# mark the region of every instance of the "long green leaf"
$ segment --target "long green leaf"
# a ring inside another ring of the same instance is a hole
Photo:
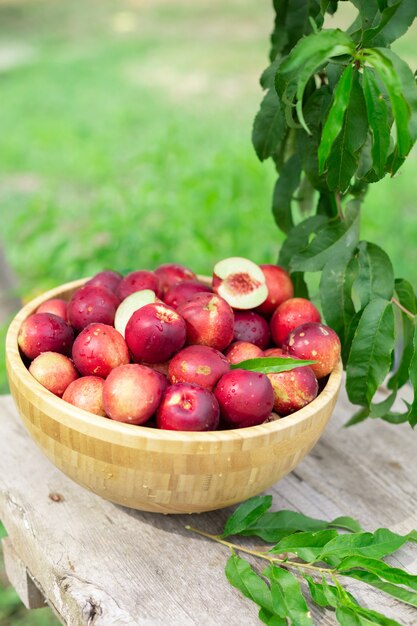
[[[271,592],[267,584],[253,569],[247,561],[234,554],[227,561],[225,572],[228,581],[246,597],[252,600],[259,606],[265,609],[272,614],[276,614],[273,604]],[[284,617],[284,615],[278,614],[279,617]]]
[[[246,501],[240,505],[228,519],[226,522],[222,536],[225,537],[230,535],[237,534],[249,527],[271,507],[272,503],[272,496],[269,495],[265,496],[256,496]]]
[[[361,556],[355,554],[355,555],[347,557],[341,561],[337,568],[338,571],[350,576],[349,571],[355,569],[359,568],[370,572],[391,583],[407,586],[417,592],[417,576],[409,573],[401,569],[392,566],[380,560],[373,558]]]
[[[270,565],[264,570],[263,575],[270,579],[272,596],[277,598],[285,607],[285,611],[293,626],[313,626],[311,615],[304,597],[302,593],[300,584],[296,577],[289,571],[274,565]]]
[[[329,156],[327,160],[327,181],[329,189],[340,193],[344,193],[350,185],[352,178],[356,171],[359,162],[360,150],[365,143],[368,131],[368,121],[364,96],[358,75],[354,73],[349,103],[345,113],[343,125],[341,131],[333,145]]]
[[[323,584],[315,580],[311,577],[307,575],[303,575],[308,584],[310,593],[312,598],[313,602],[322,607],[328,608],[326,607],[336,608],[338,604],[337,588],[333,586],[327,585],[327,589],[330,590],[330,593],[323,588]]]
[[[375,574],[368,571],[361,570],[352,570],[344,573],[345,575],[360,581],[374,587],[395,598],[403,602],[412,606],[417,607],[417,593],[383,580]]]
[[[383,381],[390,368],[392,352],[394,347],[394,317],[392,303],[379,298],[374,298],[365,308],[360,318],[351,346],[347,367],[347,375],[346,386],[350,401],[355,404],[370,405],[375,392]]]
[[[363,41],[363,45],[376,45],[387,46],[404,34],[412,24],[417,14],[417,5],[415,0],[396,0],[396,2],[391,2],[389,6],[385,5],[381,12],[381,16],[378,25],[369,29],[364,32]]]
[[[388,300],[393,296],[394,288],[394,272],[390,258],[384,250],[375,244],[365,241],[361,241],[358,245],[358,252],[357,256],[358,266],[358,274],[353,284],[352,288],[359,302],[359,308],[364,308],[370,301],[376,297]]]
[[[264,608],[261,608],[259,611],[258,616],[261,621],[268,626],[287,626],[287,620],[285,617],[281,617],[277,615],[270,612]]]
[[[329,527],[341,528],[353,533],[361,532],[363,530],[359,522],[355,519],[349,516],[340,516],[328,523]]]
[[[260,109],[255,118],[252,135],[252,141],[258,158],[262,161],[271,156],[275,155],[281,150],[286,133],[286,127],[285,118],[281,103],[273,86],[267,92],[261,104]]]
[[[364,532],[345,535],[339,535],[328,543],[324,547],[317,560],[323,560],[337,566],[343,558],[354,555],[360,555],[375,558],[381,558],[394,552],[410,540],[410,534],[403,536],[384,528],[380,528],[374,533]]]
[[[313,187],[326,195],[330,199],[333,195],[333,206],[336,210],[330,214],[331,217],[337,215],[337,207],[334,198],[334,194],[328,191],[325,175],[320,175],[318,168],[318,148],[320,143],[323,124],[331,104],[332,97],[332,93],[329,85],[323,85],[318,89],[313,91],[311,95],[305,97],[303,111],[306,122],[311,132],[311,135],[303,131],[297,131],[296,136],[297,143],[296,147],[302,161],[303,169]]]
[[[290,106],[296,95],[296,108],[299,121],[308,134],[310,131],[305,122],[303,112],[303,97],[306,86],[312,75],[331,58],[343,55],[353,55],[355,45],[352,39],[342,31],[334,29],[335,30],[324,30],[310,35],[299,40],[285,60],[281,64],[277,74],[276,88],[278,92]]]
[[[379,88],[375,74],[373,69],[365,67],[363,71],[363,87],[369,124],[372,134],[373,141],[372,146],[372,158],[373,166],[379,178],[384,174],[390,142],[390,124],[387,105]]]
[[[411,313],[415,315],[417,314],[417,299],[416,294],[414,288],[408,280],[402,279],[395,279],[395,289],[396,295],[402,305]]]
[[[350,259],[343,256],[329,260],[324,267],[321,275],[320,286],[320,294],[321,304],[325,320],[329,326],[333,328],[338,335],[343,346],[348,332],[349,325],[352,319],[355,314],[355,310],[352,299],[352,286],[357,273],[357,263],[356,259]]]
[[[332,104],[322,132],[322,138],[318,149],[319,171],[320,175],[324,172],[325,164],[330,153],[331,148],[341,130],[345,113],[349,102],[353,81],[353,65],[349,64],[345,69],[335,89]]]
[[[338,536],[338,532],[334,529],[327,529],[314,532],[308,532],[296,533],[283,538],[269,551],[272,553],[282,553],[289,552],[296,555],[300,558],[307,562],[314,562],[326,544],[331,540]]]
[[[339,603],[339,596],[337,587],[328,584],[324,576],[323,575],[322,582],[315,581],[311,576],[304,574],[304,578],[308,584],[312,600],[321,607],[336,608]],[[357,604],[357,601],[351,593],[347,592],[347,595],[352,604]]]
[[[311,360],[294,359],[289,357],[260,357],[258,358],[251,359],[230,365],[231,369],[242,369],[262,373],[277,373],[289,371],[295,368],[314,364],[317,361]]]
[[[386,421],[391,421],[393,415],[390,411],[394,403],[397,396],[397,391],[396,387],[387,398],[379,403],[373,403],[368,407],[364,407],[357,412],[344,426],[347,427],[357,424],[369,417],[373,419],[380,418]],[[404,417],[403,421],[407,421],[406,417]]]
[[[339,517],[329,522],[322,520],[309,517],[298,512],[287,510],[282,510],[275,512],[267,512],[248,528],[239,534],[247,536],[257,536],[261,538],[266,542],[275,543],[281,540],[282,538],[297,532],[314,532],[331,528],[342,528],[351,532],[359,532],[361,527],[358,521],[350,517],[345,516]]]
[[[359,215],[356,211],[352,211],[345,221],[341,222],[331,223],[321,228],[306,248],[293,256],[291,262],[290,267],[292,271],[317,271],[322,269],[330,260],[340,258],[349,258],[358,243],[359,233]]]
[[[329,222],[328,218],[322,215],[317,215],[306,219],[289,231],[287,238],[281,248],[278,261],[278,264],[286,268],[288,268],[293,256],[308,245],[310,235],[318,230]]]
[[[402,311],[398,310],[398,314],[401,318],[401,356],[396,364],[396,371],[390,379],[387,386],[391,389],[400,388],[409,381],[409,369],[411,360],[413,353],[413,340],[415,321],[407,314]],[[415,315],[417,312],[417,304],[415,292],[413,286],[406,279],[395,279],[395,295],[400,304],[404,307],[411,313]]]
[[[417,136],[417,87],[411,70],[408,65],[390,50],[383,48],[366,49],[366,60],[375,70],[387,89],[391,104],[397,131],[397,141],[398,157],[403,158],[407,156]]]
[[[341,625],[342,626],[403,626],[398,622],[386,617],[378,612],[349,604],[349,606],[339,606],[336,611],[336,617]]]

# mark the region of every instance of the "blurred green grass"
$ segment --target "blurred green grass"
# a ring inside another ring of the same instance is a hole
[[[269,3],[256,3],[251,0],[204,1],[134,0],[44,1],[0,0],[0,239],[19,281],[19,293],[26,298],[57,284],[109,267],[122,271],[174,261],[188,265],[197,271],[209,273],[214,261],[226,256],[244,255],[258,262],[274,262],[282,239],[270,212],[270,199],[275,176],[271,164],[259,164],[250,143],[252,121],[262,96],[257,79],[266,64],[272,9]],[[392,257],[397,275],[407,277],[417,284],[416,155],[415,151],[399,175],[371,188],[362,212],[362,236],[382,245]],[[0,625],[51,625],[53,618],[45,611],[29,613],[21,609],[13,589],[0,590]],[[395,46],[415,68],[417,64],[414,29]],[[4,353],[0,353],[0,392],[5,390]],[[347,5],[335,24],[349,20]]]
[[[3,138],[0,159],[0,199],[3,215],[1,234],[8,258],[19,278],[21,292],[27,296],[54,285],[110,266],[120,270],[153,266],[168,260],[186,263],[200,272],[209,272],[214,261],[226,255],[245,255],[261,263],[275,260],[281,238],[270,213],[270,199],[274,176],[271,165],[258,163],[250,143],[251,123],[262,94],[256,81],[265,64],[272,11],[268,4],[260,6],[248,0],[204,3],[178,2],[99,1],[66,3],[49,1],[0,6],[0,50],[23,45],[20,61],[0,73],[0,133]],[[385,180],[370,192],[363,213],[363,235],[385,246],[395,261],[397,273],[417,280],[417,251],[413,243],[417,234],[417,214],[413,209],[417,184],[413,170],[417,161],[414,154],[402,173],[394,180]],[[402,50],[413,55],[412,35]]]

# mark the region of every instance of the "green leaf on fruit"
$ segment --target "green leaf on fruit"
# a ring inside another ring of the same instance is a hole
[[[250,359],[231,365],[231,369],[243,369],[266,374],[269,373],[279,373],[289,371],[297,367],[301,367],[311,365],[317,362],[314,360],[306,360],[296,359],[289,357],[259,357],[261,358]]]

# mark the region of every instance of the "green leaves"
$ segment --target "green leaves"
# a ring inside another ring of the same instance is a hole
[[[268,512],[272,504],[272,498],[268,496],[257,496],[240,505],[226,523],[223,536],[234,534],[257,536],[268,542],[279,542],[282,538],[297,532],[315,532],[332,528],[341,528],[351,532],[358,532],[362,529],[356,519],[346,516],[339,517],[330,522],[309,517],[295,511],[283,510],[275,512]]]
[[[344,55],[352,55],[355,47],[352,39],[340,30],[325,30],[312,34],[300,40],[281,64],[278,70],[276,80],[276,88],[278,93],[287,107],[287,121],[292,115],[291,107],[295,106],[299,122],[308,134],[310,131],[306,124],[303,113],[303,97],[308,82],[315,72],[332,58]]]
[[[363,71],[363,86],[367,112],[367,116],[372,134],[372,159],[374,169],[379,178],[384,175],[390,142],[390,132],[391,126],[388,113],[388,108],[380,89],[378,83],[374,70],[365,67]]]
[[[269,579],[274,603],[277,611],[281,606],[286,617],[288,617],[291,623],[295,626],[314,626],[311,617],[305,598],[302,593],[300,584],[296,577],[289,571],[271,564],[264,570],[263,575]]]
[[[388,256],[382,248],[369,242],[363,241],[358,245],[358,252],[357,256],[358,266],[358,273],[352,287],[358,310],[363,308],[374,298],[379,298],[390,300],[393,295],[394,289],[394,273],[391,261]]]
[[[327,543],[338,536],[336,529],[327,529],[314,532],[307,532],[295,533],[282,539],[271,549],[271,553],[278,553],[291,552],[307,562],[315,562]]]
[[[387,46],[404,34],[411,25],[417,15],[417,6],[414,0],[395,0],[391,2],[379,0],[379,13],[376,14],[375,18],[376,25],[372,28],[365,29],[363,34],[362,41],[364,45],[382,45]]]
[[[350,400],[361,407],[349,422],[350,426],[367,418],[376,418],[397,424],[406,421],[413,427],[417,424],[417,352],[415,334],[415,289],[404,281],[394,281],[394,271],[388,255],[377,245],[359,240],[360,208],[369,184],[377,182],[388,173],[394,175],[402,165],[417,139],[417,79],[406,62],[391,50],[391,43],[407,30],[417,16],[417,3],[413,0],[352,0],[358,15],[346,31],[322,28],[326,11],[333,14],[339,6],[338,0],[273,0],[276,17],[272,38],[271,63],[262,76],[261,85],[268,90],[254,124],[253,140],[259,159],[272,158],[279,173],[273,195],[272,210],[277,225],[287,235],[277,262],[291,272],[297,296],[308,297],[309,290],[319,282],[321,305],[326,322],[335,329],[341,339],[343,363],[347,370],[346,384]],[[400,413],[394,404],[399,390],[410,379],[414,390],[414,400]],[[392,369],[389,387],[392,392],[382,403],[372,401],[378,388]],[[308,272],[322,272],[319,281],[309,278]]]
[[[335,612],[336,619],[343,626],[400,626],[396,621],[361,605],[342,583],[343,579],[354,579],[413,607],[417,607],[417,575],[387,564],[383,559],[397,550],[408,541],[417,541],[417,530],[403,536],[384,528],[377,529],[374,533],[362,531],[359,523],[351,518],[340,517],[330,522],[314,519],[293,511],[279,511],[272,513],[268,511],[272,504],[272,496],[258,496],[240,505],[227,521],[222,536],[195,531],[228,547],[233,552],[226,565],[226,574],[228,581],[245,596],[257,605],[259,618],[262,622],[271,626],[314,626],[308,606],[306,585],[300,583],[307,583],[310,602]],[[224,541],[223,537],[232,533],[258,537],[262,525],[270,531],[275,530],[275,537],[268,540],[275,543],[265,551],[259,549]],[[259,569],[235,553],[249,553],[252,560],[268,561],[268,567]],[[350,533],[341,532],[331,527],[339,525],[348,529]]]
[[[336,141],[334,143],[329,157],[327,160],[327,183],[330,190],[343,193],[347,190],[359,164],[360,152],[366,141],[368,129],[368,122],[365,101],[362,89],[360,84],[358,72],[354,72],[353,79],[348,106],[346,110],[342,127]]]
[[[366,62],[372,66],[387,89],[391,105],[397,132],[397,140],[394,151],[394,156],[391,167],[391,174],[395,173],[403,160],[408,154],[417,137],[417,88],[414,76],[409,66],[390,50],[381,48],[362,50]]]
[[[355,404],[370,405],[373,397],[380,384],[382,383],[390,368],[394,342],[394,325],[393,304],[381,298],[374,298],[365,308],[361,316],[353,338],[347,368],[347,376],[346,387],[350,401]]]
[[[334,565],[339,563],[341,559],[353,554],[367,556],[377,559],[389,555],[397,550],[410,540],[410,535],[402,536],[384,528],[380,528],[374,533],[362,532],[346,535],[339,535],[328,542],[318,556],[317,560],[323,560]]]
[[[349,103],[353,81],[353,67],[350,63],[345,69],[336,87],[331,108],[322,132],[322,137],[318,152],[319,164],[319,172],[321,175],[324,171],[324,167],[334,142],[340,132],[343,122],[345,113]]]
[[[392,583],[407,586],[416,591],[417,591],[417,575],[413,575],[398,568],[396,568],[378,559],[355,555],[344,558],[338,566],[338,571],[349,575],[359,569],[375,574],[380,578]]]
[[[230,365],[231,369],[242,369],[262,373],[278,373],[292,370],[297,367],[301,367],[317,363],[313,360],[305,360],[282,357],[261,357],[259,358],[251,359]]]
[[[271,507],[272,503],[272,496],[257,496],[248,500],[239,506],[234,513],[230,516],[225,525],[223,535],[225,537],[230,535],[237,534],[249,527]]]
[[[253,127],[252,140],[258,158],[262,161],[270,157],[274,157],[279,154],[287,130],[282,105],[275,91],[272,87],[266,94],[261,104],[260,110],[255,118]]]
[[[281,615],[274,610],[271,591],[265,582],[253,569],[246,561],[233,553],[227,562],[225,571],[228,581],[242,593],[246,597],[255,602],[261,609],[265,609],[270,615],[276,615],[281,618]],[[287,624],[283,619],[282,624]]]
[[[353,283],[357,275],[357,262],[355,258],[347,259],[343,256],[330,259],[323,268],[320,283],[320,296],[322,309],[327,323],[337,332],[343,346],[347,338],[350,324],[355,314],[355,309],[352,297],[352,289]]]
[[[386,617],[379,613],[368,609],[350,604],[346,605],[343,605],[337,608],[336,613],[336,617],[341,625],[342,626],[370,626],[374,625],[379,626],[401,626],[398,622]]]
[[[353,210],[344,222],[330,221],[318,229],[315,236],[306,247],[299,252],[293,255],[290,264],[291,271],[315,271],[323,269],[327,262],[339,258],[348,258],[357,245],[359,234],[359,216],[357,212]]]

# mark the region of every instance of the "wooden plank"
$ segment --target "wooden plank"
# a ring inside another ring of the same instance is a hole
[[[190,533],[184,528],[187,524],[212,532],[220,532],[230,509],[196,515],[166,516],[136,511],[112,504],[82,489],[59,472],[39,451],[24,431],[10,398],[4,396],[0,401],[0,515],[15,550],[43,590],[48,600],[64,624],[106,626],[114,625],[177,626],[207,625],[250,626],[259,624],[255,607],[226,582],[224,568],[228,554],[223,547]],[[343,394],[328,429],[311,454],[287,477],[273,487],[274,509],[289,508],[319,517],[330,518],[344,514],[358,517],[365,528],[373,530],[379,525],[404,533],[417,526],[416,445],[414,433],[407,426],[393,427],[381,422],[366,422],[348,430],[341,428],[352,410]],[[363,603],[386,613],[406,626],[416,625],[417,612],[375,592],[363,593],[358,582],[348,586]],[[417,570],[417,548],[409,544],[395,560],[413,571]],[[334,615],[313,609],[316,623],[325,626],[336,624]]]
[[[10,539],[6,537],[1,542],[4,558],[6,575],[17,592],[22,602],[27,609],[32,609],[45,607],[45,598],[30,574],[25,564],[19,557],[14,549]]]

